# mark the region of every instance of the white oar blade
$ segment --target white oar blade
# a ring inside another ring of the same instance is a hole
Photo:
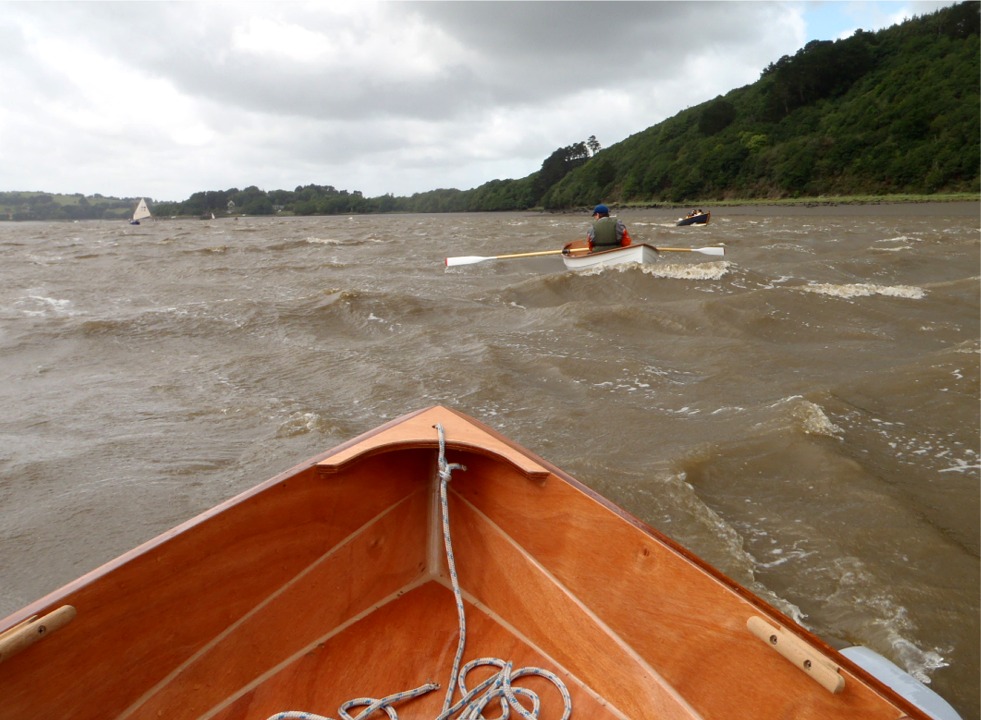
[[[494,259],[493,257],[473,256],[459,256],[457,257],[447,257],[445,260],[445,265],[449,267],[472,264]]]
[[[724,256],[725,252],[724,247],[705,247],[701,248],[692,249],[696,252],[699,252],[704,254],[720,256]]]

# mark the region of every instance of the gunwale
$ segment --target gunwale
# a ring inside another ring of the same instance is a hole
[[[420,677],[445,676],[458,630],[452,621],[446,564],[439,551],[434,502],[437,440],[434,424],[445,426],[447,457],[466,466],[450,484],[450,514],[467,612],[474,624],[476,649],[509,652],[521,662],[543,662],[567,680],[580,714],[602,718],[722,718],[737,707],[756,718],[924,718],[919,710],[819,639],[703,560],[542,458],[461,412],[437,406],[400,417],[273,477],[87,574],[0,622],[0,631],[68,603],[79,610],[71,624],[0,665],[0,689],[5,717],[151,717],[264,718],[290,708],[331,714],[340,702],[362,694],[402,691]],[[839,694],[830,693],[746,631],[745,622],[754,615],[785,630],[836,666],[846,685]],[[435,717],[442,695],[435,693],[404,706],[404,718]],[[379,655],[412,660],[407,663],[381,664]]]

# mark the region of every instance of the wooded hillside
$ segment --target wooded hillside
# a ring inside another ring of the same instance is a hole
[[[552,208],[591,204],[595,199],[673,201],[867,194],[978,192],[981,167],[981,98],[979,92],[979,2],[966,2],[876,33],[862,32],[842,41],[812,41],[792,57],[786,56],[764,69],[758,82],[683,112],[602,152],[548,190],[541,202]]]
[[[525,178],[494,180],[471,190],[437,189],[407,197],[368,197],[329,185],[308,185],[289,190],[265,191],[257,187],[199,192],[182,202],[157,202],[153,208],[155,216],[318,214],[524,210],[537,207],[553,210],[593,206],[596,202],[646,204],[708,204],[729,199],[776,199],[827,196],[959,193],[981,192],[981,82],[979,78],[981,2],[970,0],[874,33],[859,31],[846,40],[810,42],[793,56],[785,56],[762,70],[759,81],[683,111],[604,150],[595,137],[559,148],[543,161],[541,169]],[[127,217],[136,201],[47,195],[43,193],[0,193],[0,219],[67,219]]]

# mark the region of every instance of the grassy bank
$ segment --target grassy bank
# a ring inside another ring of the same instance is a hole
[[[769,199],[746,199],[700,200],[683,203],[626,203],[616,206],[623,208],[710,208],[744,206],[820,206],[911,203],[981,202],[981,195],[974,193],[952,193],[948,194],[911,194],[879,195],[827,196]]]

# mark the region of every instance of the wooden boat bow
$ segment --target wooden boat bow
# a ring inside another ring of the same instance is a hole
[[[489,456],[497,456],[509,462],[530,478],[541,480],[551,472],[537,461],[489,428],[477,424],[462,414],[441,406],[435,406],[400,418],[342,445],[327,458],[319,462],[317,466],[327,473],[337,471],[354,458],[390,451],[401,448],[437,448],[439,444],[435,428],[437,424],[443,425],[446,435],[448,448],[480,453]]]
[[[593,720],[721,720],[739,716],[761,720],[890,720],[927,718],[917,707],[728,577],[556,467],[491,428],[452,409],[435,406],[400,417],[276,476],[159,536],[0,621],[0,638],[11,628],[64,606],[76,609],[69,625],[0,664],[0,717],[6,720],[53,716],[67,720],[140,719],[264,720],[284,711],[299,710],[328,716],[351,698],[377,698],[449,679],[460,634],[451,572],[440,548],[441,461],[464,466],[445,487],[456,567],[467,624],[466,658],[505,658],[516,667],[544,667],[565,683],[577,717]],[[429,720],[441,714],[442,694],[431,690],[399,707],[401,720]],[[542,700],[541,720],[558,720],[563,707],[554,691],[528,676]],[[437,425],[444,430],[443,458]]]

